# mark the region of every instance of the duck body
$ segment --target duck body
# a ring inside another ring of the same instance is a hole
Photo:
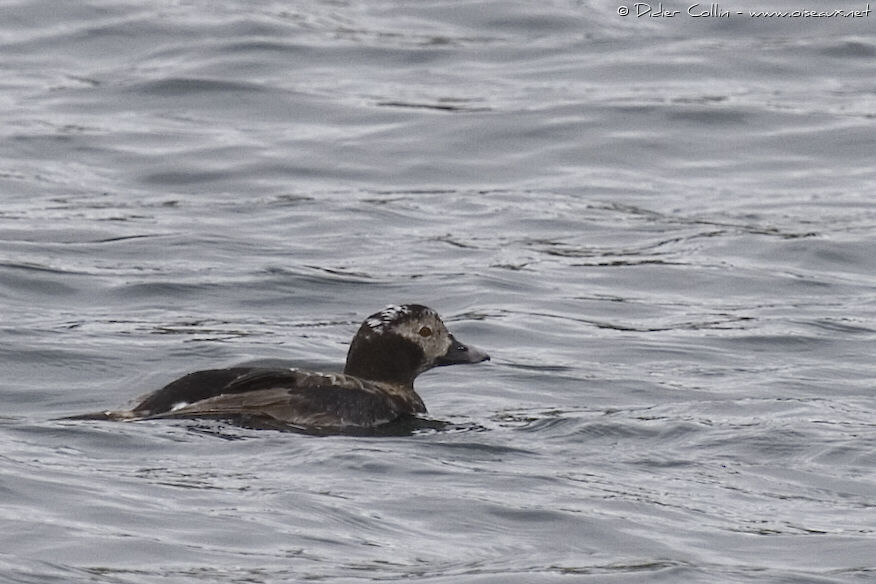
[[[284,425],[306,429],[337,429],[374,428],[406,417],[426,413],[426,407],[413,386],[414,379],[421,373],[437,366],[480,362],[490,359],[486,353],[456,341],[434,310],[416,303],[389,307],[368,317],[359,328],[349,348],[344,373],[324,373],[293,369],[257,367],[237,367],[199,371],[188,374],[145,396],[129,410],[109,411],[73,417],[79,419],[133,420],[171,418],[218,418],[243,419],[269,425]]]
[[[314,372],[292,369],[234,367],[226,369],[198,371],[187,375],[148,395],[129,412],[123,412],[122,419],[138,419],[205,417],[240,417],[269,420],[300,427],[373,427],[390,422],[404,415],[414,415],[427,412],[417,392],[393,384],[370,381],[347,375]]]

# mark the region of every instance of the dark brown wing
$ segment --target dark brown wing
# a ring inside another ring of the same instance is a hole
[[[348,426],[371,427],[395,420],[405,412],[399,403],[382,395],[356,390],[333,388],[304,388],[290,389],[281,387],[252,391],[240,394],[225,394],[210,398],[151,418],[233,417],[242,416],[271,419],[287,424],[308,427],[343,427]]]
[[[129,420],[165,418],[236,417],[258,418],[296,426],[336,428],[351,427],[374,427],[397,419],[401,416],[426,412],[423,402],[412,388],[368,381],[342,374],[323,374],[297,370],[246,367],[199,371],[182,377],[146,396],[131,410],[105,411],[73,416],[68,419]]]
[[[224,393],[233,381],[257,370],[251,367],[237,367],[233,368],[200,371],[188,374],[171,382],[162,388],[141,397],[139,402],[129,410],[110,410],[70,416],[62,419],[87,420],[126,420],[139,419],[168,412],[179,406],[196,402]]]
[[[291,370],[256,369],[240,375],[227,384],[221,393],[150,417],[155,418],[177,418],[241,416],[272,419],[287,424],[308,427],[371,427],[392,421],[405,414],[420,413],[426,411],[419,397],[411,390],[402,391],[343,375],[330,375]]]
[[[188,374],[145,396],[132,410],[142,416],[154,415],[170,411],[181,403],[188,404],[196,402],[228,392],[229,386],[238,379],[259,370],[255,368],[245,367],[198,371]]]

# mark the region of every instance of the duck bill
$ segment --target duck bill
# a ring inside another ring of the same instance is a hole
[[[463,344],[450,335],[451,345],[447,352],[437,360],[437,365],[442,366],[458,364],[468,364],[477,363],[490,360],[490,356],[485,352],[475,347]]]

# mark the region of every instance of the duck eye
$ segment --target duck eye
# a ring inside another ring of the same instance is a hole
[[[420,336],[424,337],[428,337],[432,335],[432,330],[431,328],[427,326],[423,326],[418,332]]]

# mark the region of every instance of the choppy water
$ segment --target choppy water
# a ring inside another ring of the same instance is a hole
[[[0,298],[0,582],[359,582],[409,579],[426,582],[869,582],[876,578],[876,169],[876,48],[872,19],[625,18],[608,2],[127,2],[18,1],[0,7]],[[263,358],[282,358],[310,368],[337,369],[360,319],[389,302],[420,301],[438,309],[460,337],[491,352],[492,363],[430,372],[417,385],[434,418],[451,422],[453,430],[392,437],[316,437],[203,422],[110,423],[53,421],[60,416],[116,406],[185,372]],[[744,8],[813,8],[784,1]]]

